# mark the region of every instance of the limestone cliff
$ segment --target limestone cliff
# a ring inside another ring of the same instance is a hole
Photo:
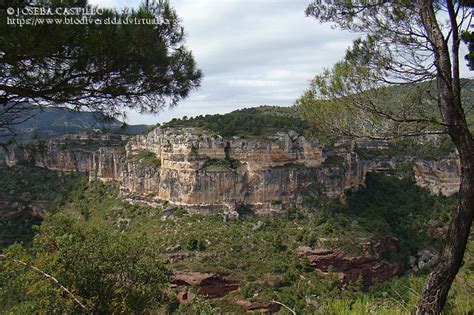
[[[460,167],[459,160],[446,158],[434,161],[414,161],[413,168],[416,181],[421,186],[426,187],[434,193],[440,193],[444,195],[451,195],[458,192],[460,183]]]
[[[92,153],[102,147],[116,147],[123,146],[127,140],[127,136],[108,134],[85,133],[83,134],[74,134],[66,135],[46,141],[42,140],[31,143],[21,147],[17,145],[11,145],[6,148],[5,159],[7,166],[13,166],[20,162],[28,161],[36,166],[64,172],[89,172],[92,166],[91,159]]]
[[[261,213],[277,212],[301,201],[302,194],[306,191],[331,197],[341,197],[347,189],[356,188],[363,185],[367,172],[391,170],[408,161],[412,164],[417,182],[436,193],[453,194],[459,184],[459,167],[454,159],[427,161],[408,159],[402,161],[390,158],[362,159],[357,153],[356,147],[369,148],[383,148],[387,146],[386,142],[367,140],[350,141],[342,140],[324,147],[318,140],[308,139],[294,132],[278,133],[273,136],[256,139],[226,139],[195,128],[156,128],[149,133],[130,138],[126,143],[124,136],[110,135],[81,135],[65,137],[32,145],[26,151],[12,146],[7,151],[7,165],[13,165],[20,160],[34,161],[35,165],[55,170],[88,172],[91,179],[118,182],[124,196],[130,199],[184,206],[189,210],[212,211],[231,211],[239,205],[246,205]]]
[[[350,149],[351,143],[344,143],[344,149],[337,148],[331,152],[327,152],[317,140],[309,140],[293,132],[276,134],[273,138],[226,140],[219,136],[202,133],[190,128],[157,128],[147,135],[133,138],[126,144],[126,153],[119,153],[114,150],[102,149],[94,152],[91,178],[103,180],[114,180],[120,183],[124,194],[132,195],[151,196],[156,200],[167,201],[176,205],[183,205],[192,210],[233,210],[237,204],[249,205],[259,212],[279,211],[297,200],[300,193],[307,189],[313,189],[332,197],[340,197],[346,189],[358,186],[364,182],[357,166],[357,159]],[[160,166],[140,157],[144,152],[152,153]],[[330,154],[333,161],[327,163]]]

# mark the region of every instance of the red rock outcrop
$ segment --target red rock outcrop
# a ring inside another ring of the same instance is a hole
[[[192,286],[197,288],[197,294],[201,295],[207,298],[217,298],[225,296],[228,292],[236,290],[239,288],[238,281],[216,274],[193,272],[195,271],[181,271],[174,274],[172,283],[175,288]],[[188,298],[188,294],[180,293],[178,295],[182,300],[186,300]]]
[[[269,314],[278,312],[281,308],[280,304],[277,303],[272,301],[266,302],[252,302],[245,300],[237,300],[235,303],[241,306],[245,311],[250,312],[257,312],[265,314]]]
[[[355,282],[361,279],[363,288],[366,288],[374,284],[382,282],[394,276],[399,275],[403,272],[403,265],[399,262],[391,262],[384,260],[384,256],[390,251],[394,253],[398,252],[398,245],[396,239],[387,236],[384,240],[376,243],[369,242],[365,244],[363,250],[360,255],[349,256],[344,254],[342,250],[338,249],[313,249],[306,247],[300,247],[298,253],[299,257],[307,257],[310,265],[318,271],[324,273],[331,271],[340,274],[342,282],[346,284]]]

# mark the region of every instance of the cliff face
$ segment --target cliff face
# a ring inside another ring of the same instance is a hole
[[[217,209],[221,210],[234,209],[236,204],[248,204],[261,211],[278,211],[296,199],[297,193],[311,187],[322,189],[328,196],[338,196],[352,184],[346,174],[350,167],[344,157],[340,167],[324,167],[323,163],[325,159],[322,147],[318,141],[309,141],[295,133],[279,133],[272,139],[226,140],[219,136],[198,133],[193,129],[156,128],[146,136],[138,136],[128,142],[125,154],[119,154],[115,151],[103,149],[94,153],[93,162],[92,178],[104,180],[114,180],[120,182],[124,193],[152,196],[156,199],[165,200],[177,205],[185,205],[191,209]],[[159,163],[160,168],[141,157],[144,152],[150,152]]]
[[[55,170],[88,172],[91,179],[119,182],[123,195],[131,199],[153,202],[168,202],[172,204],[185,206],[189,210],[212,211],[231,211],[239,204],[247,205],[261,213],[278,212],[292,204],[300,202],[302,193],[306,191],[331,197],[341,197],[345,190],[363,185],[367,172],[391,170],[404,161],[385,159],[361,160],[354,147],[375,148],[384,148],[387,143],[370,141],[340,141],[326,148],[316,140],[309,140],[293,132],[277,133],[273,138],[251,139],[227,139],[191,128],[157,128],[147,134],[130,138],[124,146],[124,137],[107,135],[64,137],[37,145],[25,150],[12,147],[7,150],[7,165],[13,165],[20,160],[33,160],[35,165]],[[454,159],[445,159],[436,161],[411,161],[417,182],[436,193],[453,194],[459,184],[459,167]]]
[[[104,146],[111,147],[116,147],[123,146],[127,140],[127,136],[106,134],[73,134],[63,136],[47,141],[40,141],[29,144],[23,147],[13,145],[6,147],[5,158],[6,165],[11,167],[22,161],[28,161],[36,166],[58,171],[67,172],[90,172],[92,165],[91,159],[93,152]]]
[[[450,159],[442,159],[435,161],[414,161],[413,168],[416,181],[421,186],[426,187],[434,193],[440,193],[444,195],[451,195],[458,192],[460,183],[460,165],[458,160]]]

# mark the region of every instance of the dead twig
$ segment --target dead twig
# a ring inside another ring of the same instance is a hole
[[[56,285],[64,292],[72,298],[75,303],[85,311],[87,311],[87,307],[79,301],[79,299],[68,289],[59,283],[59,282],[56,278],[40,269],[33,265],[27,263],[21,260],[15,259],[3,254],[0,254],[0,259],[3,259],[11,261],[17,264],[22,265],[35,271],[41,274],[42,276],[51,281]]]

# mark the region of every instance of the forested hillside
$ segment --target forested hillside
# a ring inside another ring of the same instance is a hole
[[[114,185],[88,181],[83,175],[59,175],[50,171],[24,166],[1,170],[2,178],[7,178],[0,190],[2,202],[11,206],[1,210],[1,232],[2,246],[6,255],[26,261],[52,274],[65,286],[91,311],[112,312],[122,310],[141,312],[163,310],[173,313],[194,312],[243,312],[247,304],[276,307],[270,301],[275,300],[289,306],[297,312],[309,312],[321,314],[340,314],[349,307],[355,312],[404,313],[413,306],[427,271],[421,262],[416,262],[421,256],[439,249],[442,233],[457,197],[432,196],[409,180],[381,174],[370,176],[364,189],[348,193],[346,202],[317,197],[308,191],[304,207],[293,208],[281,216],[270,218],[255,217],[243,207],[239,208],[240,219],[225,221],[221,215],[188,214],[182,209],[133,205],[118,198],[118,192]],[[378,242],[388,236],[398,238],[399,250],[385,252],[379,266],[401,263],[406,274],[360,292],[364,282],[342,284],[337,273],[322,274],[314,270],[309,260],[298,254],[305,246],[312,248],[338,248],[345,255],[358,257],[367,242]],[[0,275],[0,301],[2,312],[35,312],[41,310],[68,312],[81,309],[53,283],[31,270],[4,260]],[[238,288],[211,300],[200,299],[200,285],[188,287],[188,296],[194,296],[192,304],[175,304],[175,297],[183,287],[170,291],[166,288],[188,270],[201,274],[219,275],[218,281],[234,281]],[[473,307],[469,298],[473,283],[472,270],[474,256],[470,245],[465,264],[458,277],[447,309],[447,313],[460,314]],[[43,217],[44,221],[32,243],[32,238]],[[43,210],[42,214],[32,211],[35,207]],[[38,186],[39,181],[51,184]],[[6,247],[14,242],[22,244]]]
[[[273,136],[276,132],[292,130],[302,134],[307,127],[307,123],[300,118],[295,108],[291,107],[265,106],[260,107],[240,109],[226,114],[220,114],[200,116],[190,118],[174,119],[162,125],[164,126],[174,127],[178,126],[189,127],[195,127],[209,130],[224,137],[234,137],[232,136],[244,137]]]

